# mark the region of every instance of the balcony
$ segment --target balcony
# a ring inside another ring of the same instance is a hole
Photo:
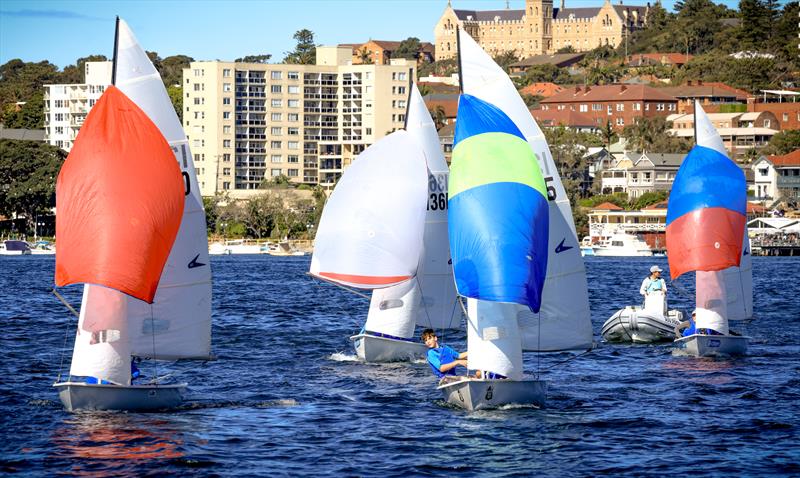
[[[349,108],[343,108],[342,111],[344,113],[360,113],[362,110],[362,108],[358,107],[353,107]]]

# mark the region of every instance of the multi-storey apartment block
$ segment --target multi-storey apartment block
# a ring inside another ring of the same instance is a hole
[[[84,84],[67,84],[45,85],[44,105],[45,119],[45,141],[69,152],[89,111],[111,82],[112,61],[102,62],[85,62],[85,73]]]
[[[409,78],[413,78],[415,65],[407,60],[393,60],[387,65],[353,65],[351,48],[318,47],[316,65],[241,63],[216,61],[194,62],[183,73],[184,110],[183,124],[190,141],[203,196],[225,191],[235,197],[252,195],[261,185],[275,177],[286,176],[291,182],[333,186],[344,170],[362,150],[390,132],[403,127],[408,93]]]

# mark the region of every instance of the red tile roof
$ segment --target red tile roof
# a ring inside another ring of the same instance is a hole
[[[800,149],[784,155],[776,156],[768,156],[769,161],[770,161],[776,166],[800,166]]]
[[[533,83],[521,89],[520,92],[526,94],[538,96],[541,96],[545,98],[552,96],[564,90],[564,87],[555,84],[550,82],[536,82],[538,83]]]
[[[610,202],[604,202],[600,204],[593,207],[592,209],[597,210],[622,210],[624,209]]]
[[[622,85],[616,84],[612,85],[591,86],[583,87],[578,86],[574,88],[567,89],[549,98],[542,100],[542,104],[549,103],[605,102],[614,101],[660,101],[677,102],[677,98],[666,94],[654,88],[644,85]]]

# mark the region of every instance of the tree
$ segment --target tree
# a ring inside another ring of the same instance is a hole
[[[403,58],[411,60],[418,59],[422,45],[419,39],[415,37],[410,37],[401,41],[397,49],[392,54],[392,58]]]
[[[357,53],[359,60],[361,64],[373,64],[374,62],[372,56],[372,52],[365,47],[362,47]]]
[[[194,59],[185,55],[173,55],[161,60],[159,72],[162,78],[163,82],[167,88],[177,85],[182,85],[183,68],[188,68]]]
[[[689,141],[671,135],[666,131],[671,127],[671,123],[666,121],[665,117],[656,117],[648,118],[638,118],[634,124],[625,126],[621,135],[626,139],[628,147],[635,151],[646,152],[648,151],[658,153],[687,153],[691,147]]]
[[[167,92],[169,96],[172,103],[174,109],[178,117],[182,123],[183,107],[183,88],[179,85],[171,85],[167,87]]]
[[[25,103],[18,108],[13,105],[9,105],[9,107],[2,118],[2,123],[9,128],[35,129],[39,129],[43,128],[44,116],[44,98],[43,91],[38,91],[33,93]]]
[[[529,110],[530,109],[534,109],[538,107],[540,102],[544,97],[540,95],[533,95],[524,93],[520,93],[522,98]]]
[[[449,59],[441,60],[422,64],[418,71],[418,77],[422,77],[434,75],[435,76],[450,76],[458,71],[457,59]]]
[[[248,200],[244,208],[244,223],[247,229],[247,233],[257,238],[269,237],[276,224],[276,216],[280,210],[284,208],[283,200],[279,197],[268,192],[267,194],[256,196]]]
[[[534,65],[528,68],[519,82],[521,86],[526,86],[532,83],[543,82],[550,82],[558,84],[566,84],[571,82],[572,80],[568,72],[564,69],[551,64],[542,64],[538,65]]]
[[[759,50],[763,44],[768,39],[771,26],[770,16],[766,7],[764,0],[739,0],[739,17],[741,21],[739,30],[739,34],[742,50]]]
[[[286,52],[286,55],[283,61],[290,64],[314,64],[316,60],[316,46],[314,42],[314,36],[313,32],[307,29],[303,29],[296,32],[293,37],[297,42],[294,52]]]
[[[45,143],[30,141],[23,141],[2,139],[0,143],[0,214],[11,217],[15,213],[25,216],[28,228],[33,229],[36,215],[48,212],[55,204],[55,184],[58,172],[67,154],[63,150]]]
[[[800,130],[784,130],[774,135],[771,139],[768,144],[761,152],[767,155],[784,155],[800,149]]]
[[[32,120],[20,122],[17,112],[17,102],[29,102],[37,95],[43,95],[43,85],[49,83],[58,83],[59,79],[58,67],[46,61],[37,63],[23,62],[16,58],[0,66],[0,112],[3,116],[2,120],[6,127],[24,127],[20,125],[31,123],[40,124],[43,120],[43,107],[39,108],[38,113],[31,109],[30,114],[36,117]]]
[[[257,63],[266,64],[271,59],[272,55],[270,54],[262,54],[258,55],[249,55],[233,60],[238,63]]]
[[[512,50],[513,51],[505,51],[500,53],[494,57],[494,61],[507,73],[508,73],[510,65],[519,61],[516,51]]]
[[[70,65],[65,67],[60,75],[59,83],[70,84],[84,83],[85,79],[85,66],[86,62],[93,62],[106,61],[109,59],[104,55],[97,54],[79,58],[74,65]]]
[[[561,54],[576,53],[576,50],[571,46],[573,45],[568,45],[566,46],[561,48],[556,51],[556,53]]]
[[[435,127],[437,131],[446,125],[446,113],[444,107],[441,105],[436,105],[433,109],[429,109],[429,112],[434,122]]]

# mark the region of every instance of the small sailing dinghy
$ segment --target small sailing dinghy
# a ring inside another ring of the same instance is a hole
[[[416,275],[402,284],[372,291],[369,310],[363,330],[359,334],[351,336],[358,358],[368,363],[403,361],[425,357],[427,347],[413,339],[416,325],[437,330],[459,328],[461,323],[461,309],[457,305],[447,233],[447,186],[449,170],[440,145],[435,125],[415,84],[409,80],[409,97],[405,125],[406,132],[422,149],[428,169],[428,190],[423,240],[424,252]]]
[[[513,404],[543,405],[547,386],[544,381],[523,375],[522,351],[545,352],[588,349],[593,346],[585,272],[569,203],[545,138],[507,75],[472,38],[458,29],[458,37],[461,92],[450,177],[448,225],[455,280],[458,294],[467,297],[468,369],[481,371],[481,377],[449,377],[438,386],[447,402],[469,410],[475,410]]]
[[[187,383],[165,384],[156,375],[146,384],[131,384],[132,357],[156,360],[210,359],[211,315],[211,277],[204,211],[188,142],[161,79],[126,23],[118,19],[117,23],[112,84],[91,111],[59,176],[57,187],[58,215],[57,219],[56,286],[85,283],[69,380],[54,384],[66,409],[139,410],[171,408],[181,403]]]
[[[370,307],[385,310],[381,318],[381,332],[372,331],[368,336],[356,337],[356,350],[371,362],[410,357],[424,352],[424,345],[413,341],[414,317],[409,322],[403,314],[393,313],[391,309],[401,309],[404,303],[417,289],[411,281],[416,275],[423,251],[427,197],[428,170],[423,149],[408,131],[400,130],[386,136],[362,152],[342,176],[330,197],[323,211],[317,233],[309,273],[318,278],[348,288],[372,290],[394,287],[394,297],[376,297]]]
[[[698,102],[695,102],[695,118],[696,144],[684,160],[676,176],[668,203],[666,238],[670,271],[673,280],[687,272],[696,271],[696,333],[675,340],[676,349],[694,356],[744,355],[747,351],[748,337],[730,334],[729,319],[752,313],[752,281],[749,260],[743,262],[743,256],[749,249],[746,234],[746,184],[744,174],[738,166],[728,158],[721,138]],[[729,298],[729,294],[734,294],[734,299]]]

